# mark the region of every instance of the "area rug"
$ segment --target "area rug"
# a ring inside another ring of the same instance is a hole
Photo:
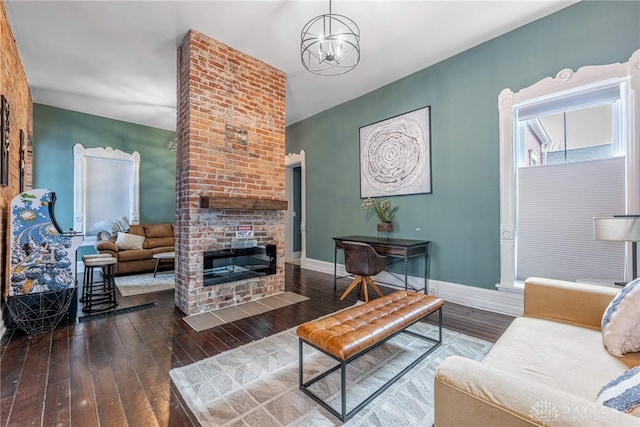
[[[115,277],[116,286],[120,292],[124,297],[146,293],[162,291],[175,288],[175,276],[174,272],[160,272],[153,278],[153,273],[124,276],[119,276]]]
[[[303,301],[310,298],[293,292],[289,291],[277,294],[228,307],[202,313],[195,314],[184,317],[183,320],[196,331],[200,331],[215,327],[220,325],[263,313]]]
[[[184,367],[172,369],[170,375],[187,405],[202,426],[335,426],[344,424],[298,389],[298,339],[293,328],[288,330]],[[459,355],[480,361],[493,345],[489,342],[445,329],[443,333],[443,344],[343,425],[352,426],[431,426],[433,422],[433,384],[435,369],[449,355]],[[386,343],[376,348],[347,367],[348,387],[348,410],[360,403],[363,397],[376,390],[386,380],[410,364],[417,354],[431,344],[407,334],[400,334]],[[304,349],[305,365],[304,369],[305,381],[337,362],[305,344]],[[339,411],[339,370],[316,383],[314,391]],[[437,338],[437,327],[421,322],[411,327],[416,332]]]

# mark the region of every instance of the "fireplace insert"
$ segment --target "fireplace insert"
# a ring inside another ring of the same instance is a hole
[[[226,249],[205,251],[203,257],[203,285],[208,286],[254,278],[274,274],[276,273],[276,245],[270,244],[244,248],[232,248]]]

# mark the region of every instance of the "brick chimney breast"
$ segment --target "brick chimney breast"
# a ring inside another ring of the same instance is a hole
[[[284,291],[284,211],[279,209],[201,208],[201,197],[213,199],[217,197],[277,201],[285,200],[285,73],[198,32],[190,30],[178,49],[177,115],[176,246],[176,280],[175,303],[185,314],[193,314],[242,303]],[[237,225],[252,225],[258,245],[275,244],[277,248],[277,273],[273,275],[212,286],[203,286],[203,251],[230,247]]]

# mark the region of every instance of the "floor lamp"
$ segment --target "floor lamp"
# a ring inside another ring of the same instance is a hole
[[[640,241],[640,215],[616,215],[608,218],[594,218],[594,236],[595,240],[622,242],[632,242],[632,279],[638,278],[637,267],[637,242]],[[617,282],[614,284],[623,286],[627,283],[624,282]]]

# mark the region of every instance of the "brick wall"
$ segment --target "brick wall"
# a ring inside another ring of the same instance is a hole
[[[9,237],[9,210],[11,199],[19,193],[19,149],[20,144],[19,135],[21,129],[26,137],[32,134],[32,101],[26,77],[7,17],[4,2],[0,1],[0,93],[6,97],[10,107],[9,186],[0,186],[0,261],[0,283],[3,296],[7,296],[9,275],[7,274],[9,267],[8,251]],[[31,187],[30,172],[26,179],[26,189]],[[31,170],[30,155],[27,159],[27,171]],[[0,320],[0,335],[2,335],[2,324]]]
[[[243,302],[284,291],[284,211],[270,210],[212,210],[199,208],[199,196],[251,197],[274,200],[285,200],[285,73],[195,31],[190,31],[178,49],[177,194],[176,290],[175,295],[176,305],[188,315]],[[226,284],[202,287],[203,251],[228,247],[235,234],[235,225],[252,223],[259,243],[272,243],[277,245],[277,275]]]

